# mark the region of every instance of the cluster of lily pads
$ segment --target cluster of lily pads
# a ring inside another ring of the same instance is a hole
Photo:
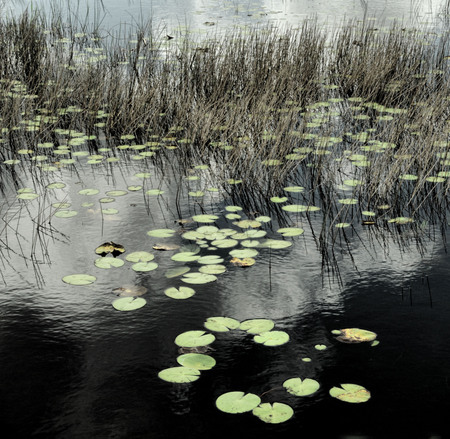
[[[180,348],[181,354],[177,358],[178,366],[171,367],[160,371],[158,375],[162,380],[177,384],[194,382],[200,378],[201,371],[210,370],[216,365],[215,359],[205,353],[210,350],[209,345],[215,341],[216,336],[203,330],[194,330],[181,333],[175,339],[175,344]],[[229,391],[219,396],[215,403],[217,408],[225,413],[236,414],[250,412],[265,422],[277,424],[288,420],[294,415],[294,410],[287,404],[279,402],[269,403],[261,403],[261,397],[255,394],[241,391]],[[241,322],[229,317],[210,317],[203,323],[206,329],[217,332],[227,332],[231,330],[243,330],[250,334],[254,335],[254,341],[269,346],[276,346],[289,342],[289,335],[283,331],[273,331],[274,322],[267,319],[252,319]],[[372,394],[363,386],[351,383],[345,383],[338,386],[334,386],[329,391],[330,396],[342,401],[352,403],[360,403],[367,402]],[[319,390],[320,385],[317,380],[310,378],[294,377],[283,381],[283,387],[288,393],[300,397],[311,396]],[[345,328],[331,331],[339,342],[352,343],[374,342],[377,336],[374,332],[357,328]],[[326,345],[315,345],[316,350],[324,350]]]

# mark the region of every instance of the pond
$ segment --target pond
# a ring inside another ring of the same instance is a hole
[[[4,427],[19,437],[68,438],[287,437],[327,437],[418,438],[447,437],[449,430],[445,412],[449,389],[449,259],[447,254],[449,167],[448,83],[448,29],[440,22],[441,33],[421,30],[410,39],[396,29],[363,40],[366,47],[406,47],[411,59],[423,60],[411,76],[401,72],[385,87],[372,86],[341,62],[344,48],[361,31],[357,24],[336,32],[336,60],[313,28],[300,31],[306,47],[315,47],[328,62],[314,64],[313,82],[304,82],[299,92],[282,79],[300,76],[297,58],[285,55],[281,66],[274,54],[294,47],[295,37],[262,27],[256,31],[282,46],[265,44],[260,66],[252,66],[239,42],[247,34],[252,55],[261,49],[259,33],[239,34],[216,58],[214,41],[187,49],[171,46],[167,39],[137,60],[141,36],[137,35],[128,58],[107,58],[114,48],[84,41],[82,33],[47,33],[58,56],[48,58],[48,88],[39,88],[23,57],[1,72],[2,124],[0,234],[1,281],[1,408]],[[209,2],[183,2],[188,16],[203,24],[219,13],[239,22],[234,10],[281,11],[287,22],[293,13],[331,14],[320,3],[311,11],[309,2],[223,2],[214,10]],[[258,81],[246,71],[267,72],[264,83],[249,89],[231,74],[243,59],[249,64],[240,72],[246,81]],[[231,407],[223,402],[229,392],[251,393],[255,402],[246,406],[240,394]],[[377,2],[386,15],[407,15],[412,5],[390,11],[390,2]],[[292,378],[313,379],[296,392],[283,383]],[[285,419],[269,412],[269,421],[259,418],[261,410],[282,407]],[[117,1],[102,4],[110,17],[117,17]],[[166,4],[175,9],[180,2],[152,2],[157,16]],[[220,89],[222,79],[233,80],[233,94]],[[351,44],[354,67],[359,63],[359,44]],[[208,67],[205,82],[198,78],[196,67]],[[367,2],[341,1],[350,10]],[[138,2],[130,2],[127,11],[138,14]],[[348,340],[347,334],[368,336],[367,340]],[[335,389],[352,383],[363,388]],[[388,62],[398,54],[386,49]],[[266,71],[266,54],[274,61]],[[152,81],[150,91],[142,78]],[[371,332],[347,331],[357,327]],[[147,60],[155,69],[147,72]]]

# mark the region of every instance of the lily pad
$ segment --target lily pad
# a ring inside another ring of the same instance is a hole
[[[171,287],[166,289],[164,292],[167,296],[172,298],[175,299],[186,299],[191,297],[195,294],[195,290],[191,288],[183,286],[178,287],[180,288]]]
[[[251,248],[247,248],[243,249],[236,249],[229,252],[229,253],[232,257],[241,258],[252,258],[257,255],[258,255],[259,252],[255,249]]]
[[[120,267],[124,265],[124,261],[123,260],[110,257],[102,257],[95,260],[94,263],[96,267],[104,269],[116,268]]]
[[[244,228],[256,228],[261,226],[261,224],[260,222],[255,220],[250,220],[248,219],[246,220],[239,221],[235,224],[239,227]]]
[[[234,239],[229,238],[225,238],[225,239],[214,240],[210,243],[214,246],[218,248],[230,248],[236,246],[238,243],[238,241]]]
[[[235,257],[230,260],[230,262],[233,264],[237,266],[244,267],[249,267],[255,264],[255,259],[251,258],[246,258],[240,259]]]
[[[97,189],[85,188],[87,189],[83,189],[78,192],[79,194],[84,195],[90,196],[98,194],[100,191]]]
[[[124,286],[113,289],[112,292],[120,297],[135,297],[140,296],[146,293],[147,292],[147,288],[143,286],[137,285],[124,285]]]
[[[136,263],[139,262],[148,262],[153,260],[154,259],[154,255],[148,252],[144,251],[137,251],[129,254],[124,258],[128,261]]]
[[[210,274],[215,275],[224,273],[226,271],[226,267],[224,265],[218,264],[208,264],[210,265],[205,265],[199,268],[199,272],[205,274]]]
[[[167,278],[171,278],[175,277],[180,276],[190,271],[190,267],[184,266],[179,266],[181,267],[176,267],[168,269],[165,273],[165,277]]]
[[[156,229],[147,232],[147,235],[153,237],[163,238],[167,237],[171,237],[175,234],[175,230],[169,229]]]
[[[289,405],[282,403],[274,402],[273,404],[269,403],[263,403],[259,405],[253,409],[252,413],[263,421],[267,423],[276,424],[284,422],[290,419],[294,415],[294,410]]]
[[[331,396],[340,400],[351,403],[361,403],[365,402],[369,400],[371,396],[370,392],[364,387],[359,385],[353,384],[341,384],[341,387],[335,387],[331,388],[329,392]]]
[[[71,218],[77,215],[78,213],[77,211],[73,210],[59,210],[54,213],[55,218],[56,217],[61,218]],[[25,195],[30,195],[28,194],[22,194]]]
[[[289,340],[289,334],[283,331],[265,331],[267,332],[262,332],[257,335],[255,335],[254,340],[256,342],[262,344],[266,346],[278,346],[287,343]]]
[[[282,203],[287,201],[289,199],[286,197],[271,197],[270,200],[275,203]]]
[[[192,252],[181,252],[174,254],[171,258],[171,260],[181,262],[191,262],[196,261],[201,257],[196,254]]]
[[[206,265],[215,265],[220,264],[225,260],[218,255],[206,255],[208,256],[203,256],[199,257],[197,261],[199,264]]]
[[[212,357],[208,355],[204,354],[196,353],[187,353],[179,356],[176,359],[179,364],[183,366],[199,370],[209,370],[213,368],[216,364],[216,360]]]
[[[285,191],[295,193],[300,193],[304,191],[304,187],[296,186],[289,186],[284,188]]]
[[[138,262],[134,264],[133,264],[131,268],[135,271],[140,272],[147,272],[155,270],[158,266],[158,264],[154,262]]]
[[[135,310],[141,308],[146,304],[146,300],[144,298],[138,297],[122,297],[120,298],[115,300],[112,304],[115,309],[119,311],[130,311]]]
[[[274,322],[272,320],[264,319],[250,319],[244,321],[240,324],[239,329],[243,330],[251,334],[258,334],[269,331],[275,326]]]
[[[200,376],[200,371],[194,368],[182,366],[177,366],[162,370],[158,373],[158,377],[163,380],[168,382],[177,383],[189,383],[197,380]]]
[[[203,325],[209,330],[219,332],[227,332],[230,330],[239,328],[240,322],[235,319],[227,317],[209,317]]]
[[[281,249],[284,249],[291,246],[293,242],[282,240],[270,239],[266,239],[266,240],[260,243],[259,248]]]
[[[198,272],[194,272],[192,273],[187,273],[183,276],[181,280],[186,283],[193,284],[204,284],[216,281],[217,277],[215,275],[211,274],[204,273]]]
[[[222,411],[227,413],[236,414],[251,411],[259,405],[261,401],[258,395],[250,393],[245,394],[244,392],[238,391],[231,391],[223,394],[217,398],[216,403],[217,408]]]
[[[354,343],[369,342],[375,340],[377,336],[377,334],[371,331],[358,328],[347,328],[339,330],[335,330],[332,332],[335,334],[339,331],[339,335],[335,338],[339,341],[346,343]]]
[[[203,214],[201,215],[196,215],[192,217],[193,220],[200,223],[212,223],[219,218],[217,215],[207,214]]]
[[[185,347],[189,348],[201,346],[205,346],[211,344],[215,339],[214,335],[202,330],[194,330],[190,331],[187,331],[180,334],[175,338],[175,344],[181,347]]]
[[[85,274],[71,274],[73,275],[68,275],[63,277],[62,279],[65,283],[73,285],[79,285],[77,286],[92,284],[96,279],[96,277],[91,275]]]
[[[111,241],[104,243],[95,249],[95,253],[103,257],[110,253],[115,257],[125,252],[125,248],[121,244],[117,244]]]
[[[304,233],[304,229],[295,227],[289,227],[285,228],[281,228],[276,231],[281,234],[283,235],[281,236],[287,237],[291,237],[298,236]]]
[[[320,384],[316,380],[308,378],[302,379],[298,377],[286,380],[283,384],[283,388],[284,386],[288,392],[296,396],[307,396],[312,394],[316,392],[320,388]]]

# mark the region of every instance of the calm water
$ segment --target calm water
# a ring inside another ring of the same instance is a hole
[[[340,277],[322,271],[322,255],[318,250],[311,230],[320,229],[320,216],[312,215],[311,227],[286,250],[262,250],[254,267],[243,269],[226,264],[228,271],[211,284],[193,286],[197,293],[188,300],[175,300],[165,296],[164,289],[182,282],[164,277],[165,270],[174,266],[170,253],[151,250],[156,242],[184,243],[179,233],[169,239],[150,238],[145,232],[158,228],[180,228],[174,221],[179,218],[173,177],[168,170],[163,176],[152,164],[124,163],[117,167],[90,167],[81,157],[76,171],[63,168],[36,182],[24,173],[19,187],[36,187],[42,197],[31,202],[18,202],[12,182],[7,188],[0,211],[2,244],[0,300],[0,410],[3,428],[19,438],[159,438],[291,437],[344,438],[348,437],[409,438],[449,437],[447,400],[450,389],[450,338],[448,286],[450,282],[450,262],[438,223],[425,228],[419,248],[415,238],[405,236],[401,245],[389,235],[377,242],[369,228],[359,227],[351,237],[351,259],[346,245],[335,244]],[[239,23],[269,20],[299,22],[310,14],[337,21],[346,16],[363,16],[363,1],[320,2],[298,1],[232,2],[187,1],[119,2],[106,1],[92,8],[105,15],[105,26],[117,26],[142,11],[171,26],[187,23],[200,27],[207,21]],[[173,339],[183,331],[203,328],[203,322],[210,316],[228,316],[236,319],[269,318],[290,335],[290,343],[272,348],[256,344],[244,332],[217,333],[211,354],[218,364],[191,385],[168,384],[157,377],[159,370],[176,365],[178,350]],[[284,424],[269,426],[250,414],[230,415],[215,409],[215,398],[232,389],[263,395],[263,402],[283,402],[292,406],[296,415]],[[128,251],[147,250],[155,254],[159,269],[148,273],[135,273],[127,261],[123,267],[104,270],[94,266],[96,246],[109,239],[124,245]],[[147,305],[137,311],[120,313],[112,308],[112,289],[131,282],[148,287]],[[128,193],[109,204],[119,211],[114,215],[101,215],[99,199],[108,191],[143,183],[134,173],[145,170],[152,174],[144,183],[146,189],[159,187],[166,192],[159,198],[144,197],[142,191]],[[352,406],[329,397],[328,389],[345,382],[362,384],[373,393],[369,402]],[[333,338],[332,329],[360,326],[378,333],[379,346],[341,344]],[[302,398],[291,396],[280,387],[285,380],[295,376],[316,378],[322,386],[314,396]],[[69,202],[78,215],[72,218],[53,218],[50,227],[36,234],[33,222],[42,210],[49,215],[52,202]],[[380,13],[384,19],[411,17],[411,1],[368,1],[369,12]],[[206,212],[220,215],[219,225],[232,228],[231,222],[223,219],[224,207],[234,203],[223,194],[207,193],[201,205]],[[86,272],[98,277],[94,284],[80,288],[60,281],[66,274]],[[416,18],[427,20],[439,2],[413,3]],[[202,212],[201,208],[187,201],[185,189],[180,207],[182,219]],[[90,197],[79,195],[82,188],[97,188],[100,194]],[[64,189],[45,190],[46,183],[64,181]],[[326,351],[315,350],[315,344],[326,344]],[[276,224],[266,229],[273,237]],[[93,206],[82,206],[88,200]]]

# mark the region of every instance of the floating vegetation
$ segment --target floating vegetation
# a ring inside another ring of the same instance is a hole
[[[68,284],[81,286],[82,285],[88,285],[93,283],[96,279],[96,277],[92,275],[84,274],[74,274],[70,275],[67,275],[62,278],[63,282],[67,283]]]
[[[178,367],[174,367],[168,368],[163,370],[158,373],[158,377],[163,380],[168,382],[177,383],[189,383],[197,380],[200,376],[200,370],[190,367],[180,366],[176,366]]]
[[[302,379],[298,377],[292,378],[287,380],[283,383],[283,387],[291,394],[298,396],[308,396],[316,392],[320,388],[320,384],[316,380],[309,378]]]
[[[366,402],[370,399],[371,395],[369,391],[364,387],[359,385],[353,384],[341,384],[341,387],[335,387],[331,388],[329,392],[331,396],[345,402],[354,403],[361,403]]]
[[[120,297],[136,297],[144,295],[147,292],[147,288],[141,285],[124,285],[124,286],[113,289],[112,292]]]
[[[294,410],[288,405],[283,403],[275,402],[273,403],[262,403],[252,410],[253,414],[263,421],[267,423],[276,424],[284,422],[290,419],[294,415]]]
[[[131,311],[139,309],[146,305],[146,301],[144,298],[138,297],[122,297],[113,301],[112,305],[116,310],[121,311]]]
[[[266,332],[261,332],[257,335],[255,335],[254,340],[257,344],[258,343],[262,344],[266,346],[278,346],[287,343],[289,340],[289,336],[286,332],[282,331],[264,331]],[[246,331],[249,332],[251,331]]]
[[[125,248],[120,244],[117,244],[111,241],[102,244],[95,249],[95,253],[103,257],[104,257],[108,254],[110,254],[114,257],[116,257],[125,252]]]
[[[251,411],[255,408],[260,404],[261,400],[257,395],[250,393],[245,393],[241,391],[233,391],[220,395],[216,400],[216,405],[218,409],[224,412],[232,414],[236,414],[243,413]]]
[[[240,322],[235,319],[227,317],[209,317],[204,324],[205,328],[211,331],[220,332],[227,332],[233,329],[239,328]]]
[[[339,330],[334,330],[333,334],[337,335],[336,340],[346,343],[353,343],[370,342],[376,340],[377,334],[371,331],[357,328],[347,328]]]

